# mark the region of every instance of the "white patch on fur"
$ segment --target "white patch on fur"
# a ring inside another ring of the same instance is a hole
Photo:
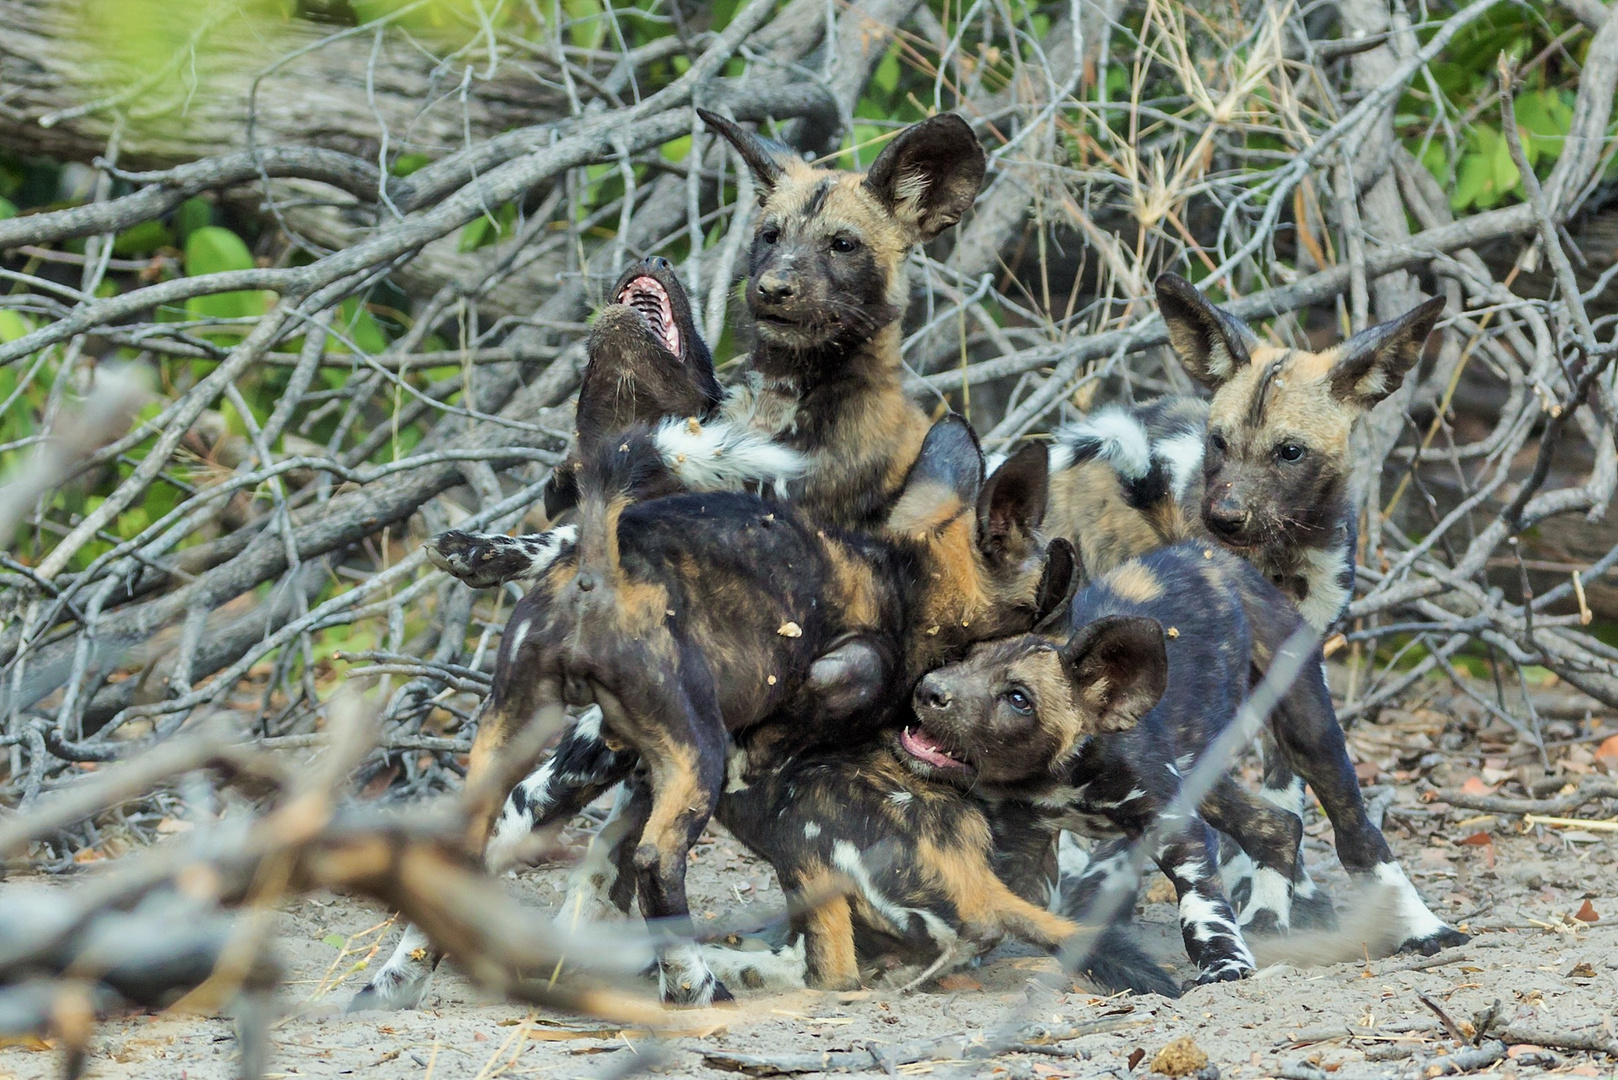
[[[737,793],[747,790],[749,786],[744,777],[749,764],[749,756],[746,749],[732,744],[727,751],[726,762],[726,780],[724,789],[725,793]]]
[[[591,704],[580,715],[574,725],[573,731],[574,737],[597,741],[601,740],[601,729],[603,721],[603,714],[599,705]]]
[[[1186,500],[1192,482],[1202,470],[1204,443],[1203,437],[1195,432],[1183,432],[1159,443],[1154,449],[1154,457],[1165,462],[1169,472],[1172,495],[1177,504]]]
[[[1404,872],[1396,863],[1384,863],[1376,866],[1373,873],[1376,880],[1395,890],[1397,916],[1404,929],[1403,940],[1427,938],[1446,929],[1447,925],[1429,909]]]
[[[531,628],[531,620],[525,618],[513,631],[510,647],[510,651],[513,656],[525,639]]]
[[[355,1003],[362,1008],[391,1009],[411,1009],[419,1007],[428,990],[440,954],[433,948],[426,934],[415,926],[407,924],[392,955],[361,992]]]
[[[833,864],[854,881],[871,906],[901,930],[907,929],[912,916],[919,918],[934,942],[945,955],[953,954],[960,938],[954,929],[928,909],[902,907],[884,895],[876,886],[858,849],[850,841],[840,840],[833,843]]]
[[[740,989],[777,992],[807,988],[806,943],[800,935],[790,945],[766,949],[753,949],[707,944],[701,945],[701,954],[715,976],[734,992]]]
[[[821,826],[816,822],[811,821],[805,823],[803,830],[805,839],[811,841],[819,837],[822,831]]]
[[[663,947],[659,956],[658,970],[660,995],[665,1002],[683,1005],[703,1007],[711,1004],[716,986],[716,979],[706,962],[701,948],[693,943],[678,943]]]
[[[722,420],[700,425],[688,419],[671,418],[661,422],[654,435],[654,441],[665,464],[689,488],[699,491],[719,491],[738,490],[751,483],[780,485],[803,474],[808,464],[804,456],[761,435],[747,426]]]
[[[1088,852],[1073,833],[1063,830],[1058,833],[1057,856],[1057,874],[1055,882],[1047,882],[1047,909],[1061,914],[1061,899],[1065,892],[1075,887],[1090,865],[1091,859]]]
[[[887,798],[890,803],[901,806],[908,805],[913,799],[913,793],[902,790],[896,790],[889,793]]]
[[[1309,592],[1298,608],[1305,621],[1319,634],[1324,634],[1351,598],[1351,591],[1342,584],[1346,552],[1340,549],[1303,548],[1304,562],[1302,577]]]
[[[1239,916],[1239,925],[1246,927],[1262,911],[1272,912],[1276,917],[1279,929],[1283,932],[1289,929],[1292,892],[1290,884],[1284,876],[1273,868],[1263,867],[1255,870],[1252,879],[1252,888],[1249,900]]]
[[[1263,785],[1259,789],[1260,797],[1287,813],[1301,820],[1304,814],[1304,782],[1301,777],[1294,776],[1285,788],[1278,789]]]
[[[554,759],[550,759],[517,785],[508,796],[492,833],[484,854],[486,868],[497,875],[523,861],[524,852],[531,839],[536,819],[529,796],[530,791],[543,790],[547,787],[554,771]]]
[[[1222,914],[1214,901],[1194,890],[1188,890],[1179,900],[1178,909],[1182,927],[1191,926],[1194,939],[1205,944],[1220,936],[1232,937],[1244,953],[1247,949],[1236,927]]]
[[[1235,854],[1221,863],[1221,877],[1227,893],[1235,893],[1243,882],[1250,881],[1256,871],[1256,867],[1248,854],[1238,847],[1234,847]]]
[[[624,815],[632,796],[629,787],[620,785],[613,808],[601,828],[591,839],[584,856],[569,874],[567,890],[562,904],[552,922],[560,928],[571,930],[584,923],[623,919],[625,914],[611,901],[610,894],[618,876],[618,867],[613,857],[614,850],[629,829]]]
[[[560,556],[576,544],[577,536],[577,525],[569,524],[538,533],[512,538],[509,542],[524,549],[528,557],[528,563],[507,580],[516,581],[536,579],[544,575]]]
[[[1151,449],[1147,432],[1138,419],[1121,407],[1108,406],[1058,430],[1055,435],[1056,444],[1068,447],[1068,464],[1073,460],[1072,446],[1079,441],[1096,441],[1099,445],[1095,457],[1106,462],[1128,480],[1142,479],[1151,468]]]

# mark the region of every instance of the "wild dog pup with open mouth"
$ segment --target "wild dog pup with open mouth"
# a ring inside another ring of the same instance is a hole
[[[857,748],[815,751],[792,757],[751,782],[733,767],[716,816],[738,839],[773,866],[784,890],[804,905],[792,914],[793,944],[765,951],[705,945],[704,957],[728,982],[761,989],[848,989],[901,977],[913,986],[983,954],[1008,936],[1054,951],[1075,948],[1079,924],[1017,895],[994,873],[992,833],[983,807],[953,785],[936,783],[915,775],[884,742]],[[1104,929],[1079,962],[1079,973],[1107,994],[1129,990],[1178,996],[1178,987],[1165,970],[1119,925]],[[733,762],[748,760],[745,735],[733,752]]]
[[[643,427],[589,461],[581,485],[579,542],[514,609],[502,644],[488,708],[479,725],[467,783],[473,787],[536,714],[557,721],[566,706],[599,706],[599,731],[569,733],[607,751],[612,762],[583,780],[541,770],[547,806],[574,808],[641,767],[619,829],[639,840],[620,845],[627,857],[615,870],[632,881],[643,916],[686,923],[685,859],[721,796],[729,734],[755,728],[752,745],[784,758],[818,742],[857,740],[887,719],[881,707],[840,712],[841,727],[823,723],[814,666],[840,643],[859,637],[888,665],[866,684],[907,689],[923,672],[973,640],[1028,629],[1051,596],[1065,596],[1072,560],[1049,560],[1036,532],[1045,505],[1047,466],[1043,447],[1025,449],[985,483],[977,441],[963,420],[949,416],[932,427],[882,536],[814,528],[790,507],[743,493],[682,494],[638,503],[631,495],[662,460]],[[436,959],[409,936],[356,1002],[363,1007],[415,1005]],[[659,970],[665,1000],[696,1005],[727,996],[692,944],[664,948]],[[492,805],[470,839],[482,852],[498,807]],[[525,833],[532,818],[520,813],[516,826]]]
[[[1049,828],[1139,837],[1173,799],[1183,775],[1234,717],[1255,671],[1268,668],[1302,620],[1252,564],[1207,544],[1180,544],[1127,563],[1082,589],[1072,604],[1073,635],[1061,643],[1036,635],[976,645],[966,661],[928,675],[915,692],[917,724],[899,738],[919,771],[967,786],[980,798],[1027,802],[1045,813]],[[1164,847],[1151,853],[1177,890],[1186,949],[1207,980],[1240,976],[1252,968],[1250,955],[1220,886],[1208,823],[1233,837],[1258,867],[1245,925],[1283,931],[1289,926],[1301,824],[1295,816],[1244,790],[1227,774],[1200,805],[1201,817],[1172,823]],[[1400,948],[1429,952],[1466,939],[1427,910],[1368,817],[1319,666],[1308,661],[1266,721],[1280,753],[1313,785],[1334,827],[1339,859],[1350,872],[1397,891]],[[1124,872],[1128,853],[1113,845],[1097,855],[1071,887],[1078,896],[1090,895],[1112,874]]]
[[[750,484],[774,484],[811,519],[840,527],[861,528],[879,525],[897,493],[929,427],[928,417],[902,390],[901,318],[910,298],[906,263],[910,250],[955,224],[972,204],[985,176],[986,156],[967,124],[955,114],[940,114],[900,131],[864,175],[808,165],[796,153],[714,114],[701,112],[704,122],[734,146],[757,180],[760,204],[749,261],[746,297],[758,338],[742,375],[715,407],[702,407],[710,390],[711,364],[693,363],[697,340],[684,293],[671,273],[629,272],[616,291],[613,329],[633,330],[635,315],[644,317],[651,347],[597,349],[598,324],[579,406],[581,440],[587,414],[604,416],[600,431],[617,431],[625,420],[670,419],[657,427],[656,445],[673,479],[690,491],[734,490]],[[540,577],[571,538],[555,530],[519,538],[451,531],[434,539],[428,549],[437,565],[477,588]],[[621,365],[632,369],[639,392],[627,410],[593,392],[619,386]],[[554,514],[569,506],[574,490],[564,474],[547,490],[547,511]],[[638,359],[660,350],[682,358],[679,364]],[[669,384],[662,373],[690,376],[690,387]]]

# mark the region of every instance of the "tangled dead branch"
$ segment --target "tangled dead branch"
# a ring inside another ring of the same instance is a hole
[[[70,6],[0,0],[0,150],[69,162],[0,227],[0,458],[12,483],[0,491],[0,741],[9,751],[0,846],[50,868],[152,834],[148,822],[183,802],[177,778],[206,767],[272,809],[230,840],[242,851],[205,903],[247,895],[273,862],[289,887],[342,883],[401,906],[472,959],[482,945],[403,885],[353,868],[421,860],[487,913],[499,895],[451,866],[440,828],[331,812],[292,845],[278,830],[295,801],[278,761],[328,740],[331,694],[343,682],[365,685],[382,727],[321,796],[356,784],[401,800],[455,788],[510,594],[473,595],[426,564],[418,542],[443,527],[518,529],[567,443],[585,319],[626,260],[660,252],[678,263],[721,360],[740,354],[748,327],[734,295],[753,223],[746,171],[694,120],[695,105],[761,124],[803,152],[868,160],[886,132],[926,111],[955,108],[992,152],[986,192],[962,228],[917,257],[905,345],[914,392],[968,413],[995,449],[1101,402],[1190,390],[1148,301],[1150,280],[1165,268],[1194,276],[1283,344],[1337,338],[1435,293],[1448,297],[1442,347],[1372,420],[1356,447],[1361,506],[1360,589],[1333,653],[1347,664],[1346,722],[1398,704],[1425,680],[1449,680],[1533,744],[1544,744],[1531,687],[1551,676],[1618,708],[1618,652],[1599,631],[1618,615],[1618,534],[1604,521],[1618,477],[1612,110],[1618,79],[1618,16],[1591,0],[1549,14],[1555,43],[1496,70],[1494,54],[1475,64],[1482,92],[1449,76],[1505,7],[1477,0],[1428,21],[1363,0],[1313,7],[1242,3],[1215,17],[1176,3],[979,4],[965,21],[913,0],[746,2],[722,25],[658,4],[612,28],[514,3],[510,21],[436,39],[401,14],[342,26],[295,18],[288,33],[210,51],[207,22],[137,76],[114,65],[82,75]],[[39,996],[25,973],[65,973],[19,945],[5,1008],[68,1031],[114,982],[74,975],[77,997]],[[1549,800],[1443,793],[1454,805],[1501,813],[1566,811],[1613,794],[1598,784]],[[1468,193],[1479,126],[1499,133],[1488,194]],[[195,930],[209,971],[237,938],[209,916]],[[181,889],[174,865],[129,872],[146,889]],[[97,925],[88,905],[63,933],[79,956]],[[245,986],[273,981],[257,957],[239,968]],[[174,77],[198,61],[195,102]]]

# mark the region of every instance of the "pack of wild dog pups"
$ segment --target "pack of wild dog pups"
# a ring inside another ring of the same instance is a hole
[[[1193,811],[1160,820],[1198,760],[1289,641],[1318,641],[1351,598],[1356,537],[1347,489],[1350,428],[1415,366],[1443,307],[1438,299],[1322,353],[1272,347],[1173,274],[1156,282],[1156,300],[1178,359],[1213,395],[1102,409],[1012,453],[990,471],[965,419],[930,419],[903,391],[900,349],[909,250],[958,222],[981,188],[987,159],[966,122],[945,113],[900,131],[864,175],[818,167],[726,119],[703,113],[754,173],[760,193],[745,293],[758,336],[738,378],[722,387],[670,263],[653,257],[625,271],[593,329],[577,413],[577,445],[546,491],[549,532],[516,537],[446,532],[429,542],[433,562],[471,585],[529,584],[509,619],[469,764],[469,786],[498,768],[521,776],[524,727],[577,715],[549,756],[475,827],[471,843],[493,869],[511,864],[532,832],[554,827],[618,784],[616,806],[571,877],[562,922],[638,912],[662,932],[655,965],[664,1001],[692,1006],[728,999],[733,987],[850,989],[900,970],[924,978],[973,959],[1009,936],[1061,953],[1096,896],[1129,868],[1129,842],[1142,837],[1176,893],[1184,946],[1202,983],[1243,978],[1256,967],[1246,936],[1332,926],[1333,907],[1301,862],[1305,782],[1328,815],[1343,868],[1390,896],[1391,946],[1431,953],[1466,939],[1427,909],[1368,816],[1315,652],[1264,723],[1261,790],[1225,775]],[[712,817],[771,865],[795,905],[786,939],[737,948],[694,941],[686,898],[687,855]],[[1179,986],[1129,934],[1129,905],[1076,960],[1100,989],[1178,994]],[[441,957],[410,927],[354,1007],[414,1007]],[[1088,854],[1063,831],[1101,838]]]

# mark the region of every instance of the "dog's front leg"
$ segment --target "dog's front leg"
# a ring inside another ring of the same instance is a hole
[[[1299,818],[1259,796],[1254,796],[1226,775],[1202,802],[1203,813],[1214,827],[1234,838],[1247,858],[1247,874],[1235,883],[1226,871],[1232,860],[1227,860],[1220,868],[1226,886],[1239,911],[1239,923],[1246,932],[1277,934],[1290,931],[1295,884],[1301,872],[1302,823]]]
[[[1443,922],[1429,909],[1396,861],[1382,833],[1369,819],[1342,730],[1335,717],[1323,679],[1304,673],[1284,698],[1270,723],[1282,753],[1314,790],[1332,824],[1340,862],[1354,876],[1396,889],[1401,932],[1399,950],[1431,954],[1469,941],[1469,936]]]
[[[1188,955],[1200,970],[1196,984],[1242,979],[1255,970],[1255,961],[1244,940],[1217,871],[1217,845],[1212,829],[1199,817],[1190,817],[1177,824],[1151,855],[1176,890],[1183,939]]]

